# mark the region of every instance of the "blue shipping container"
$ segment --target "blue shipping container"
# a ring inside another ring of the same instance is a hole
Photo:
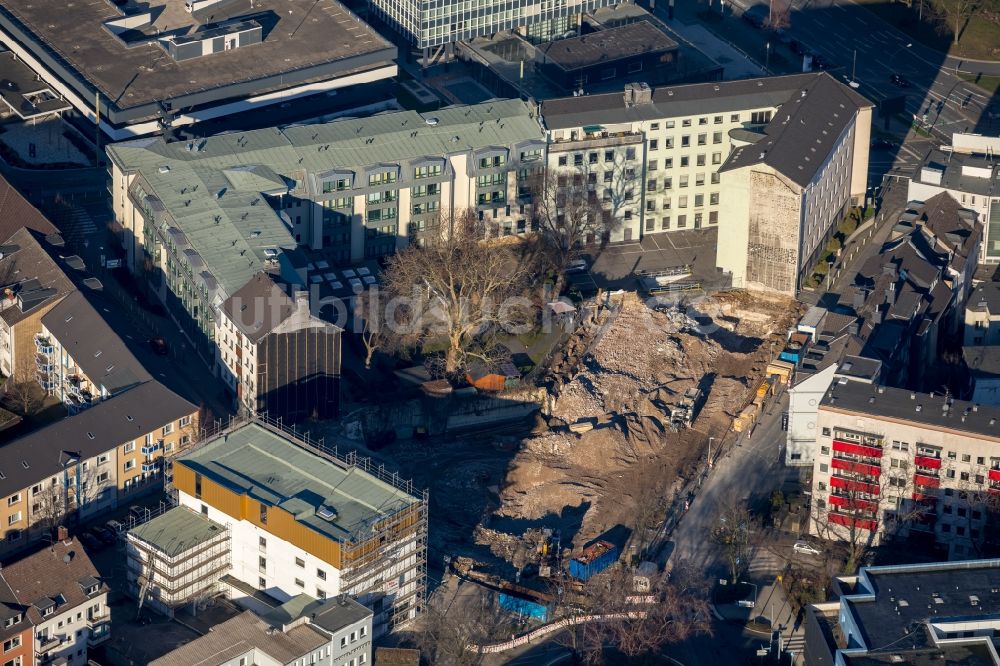
[[[499,594],[498,601],[500,607],[512,613],[531,618],[544,622],[548,620],[548,608],[544,605],[540,603],[506,593],[502,592]]]
[[[569,572],[572,577],[585,581],[607,568],[618,559],[618,548],[607,541],[599,541],[585,548],[583,555],[570,561]]]

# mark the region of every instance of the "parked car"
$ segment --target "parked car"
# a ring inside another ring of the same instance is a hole
[[[576,259],[568,263],[565,270],[565,273],[581,273],[586,271],[589,267],[588,262],[584,259]]]
[[[799,553],[813,555],[817,555],[821,554],[821,551],[807,542],[803,541],[796,541],[793,546],[793,551]]]
[[[113,519],[106,521],[105,525],[106,529],[107,529],[116,535],[124,529],[124,525],[120,521]]]
[[[165,340],[161,337],[155,337],[149,339],[148,343],[153,352],[164,357],[169,354],[169,348]]]
[[[897,73],[892,73],[889,78],[891,83],[896,86],[900,88],[909,88],[910,84],[903,76]]]
[[[105,527],[96,527],[91,529],[104,544],[111,545],[117,541],[117,535]]]
[[[754,27],[760,29],[764,28],[769,17],[769,9],[767,5],[762,4],[758,4],[747,9],[742,16],[743,20],[747,22]]]
[[[889,139],[881,138],[876,138],[871,140],[871,148],[875,150],[891,150],[898,147],[898,143]]]
[[[148,512],[147,508],[137,505],[132,505],[129,509],[129,514],[133,519],[137,520],[144,520]]]

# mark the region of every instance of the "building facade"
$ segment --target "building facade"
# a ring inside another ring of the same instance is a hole
[[[21,549],[63,524],[87,519],[126,503],[137,494],[162,487],[163,453],[177,451],[193,442],[198,431],[198,408],[152,380],[111,399],[12,441],[0,448],[0,548],[8,552]]]
[[[834,384],[824,397],[818,411],[818,451],[813,470],[811,534],[824,538],[874,544],[886,537],[905,537],[919,531],[948,551],[950,557],[974,557],[988,536],[986,528],[991,500],[1000,489],[1000,456],[997,452],[999,410],[943,396],[850,382]]]
[[[290,295],[267,274],[262,272],[221,305],[217,321],[218,373],[234,396],[239,407],[250,414],[266,414],[271,417],[294,421],[312,417],[325,419],[339,416],[339,407],[342,330],[310,313],[309,291],[299,290]]]
[[[108,602],[108,587],[79,543],[62,533],[50,547],[6,565],[0,573],[4,585],[0,595],[5,606],[14,607],[24,614],[33,626],[33,653],[38,664],[61,663],[70,666],[85,666],[88,662],[88,650],[110,639],[111,623]],[[29,662],[22,661],[21,666],[28,666]]]
[[[321,600],[346,593],[374,611],[375,636],[413,619],[423,598],[426,560],[426,497],[413,494],[412,486],[393,477],[372,475],[372,469],[360,459],[349,464],[260,420],[230,429],[174,461],[174,482],[181,504],[230,529],[232,566],[230,574],[223,579],[229,596],[238,602],[258,590],[282,603],[303,592]]]

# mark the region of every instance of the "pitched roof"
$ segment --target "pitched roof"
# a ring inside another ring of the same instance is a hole
[[[78,291],[69,295],[42,317],[42,324],[59,342],[76,364],[93,383],[104,388],[112,395],[152,379],[151,375],[128,349],[124,342],[105,320],[101,314],[89,301],[87,295]]]
[[[222,304],[222,309],[238,329],[255,343],[272,331],[295,311],[295,303],[274,281],[270,275],[261,271]]]
[[[976,288],[968,299],[967,304],[967,308],[974,311],[985,311],[991,314],[1000,314],[1000,282],[983,282]]]
[[[43,235],[56,234],[58,230],[48,218],[22,196],[18,190],[0,175],[0,238],[8,238],[21,228],[26,228],[37,232]]]
[[[151,662],[149,666],[214,666],[225,663],[254,649],[259,650],[280,664],[286,664],[308,655],[329,642],[327,638],[307,624],[297,626],[286,632],[276,631],[250,610],[214,626],[210,632]]]
[[[0,256],[0,317],[11,327],[34,312],[40,307],[62,297],[75,290],[75,286],[61,265],[51,256],[49,247],[39,232],[23,227],[11,234],[3,244]],[[10,288],[11,299],[4,292]]]
[[[871,106],[870,102],[823,72],[814,77],[782,103],[764,130],[765,137],[750,145],[735,148],[719,170],[721,172],[763,163],[771,167],[801,187],[808,185],[825,162],[845,130],[854,119],[859,109]]]
[[[59,473],[68,458],[88,459],[158,429],[167,423],[197,412],[197,407],[172,392],[154,379],[144,383],[71,416],[28,434],[0,447],[0,497],[5,497]]]
[[[58,541],[50,546],[5,565],[0,572],[0,577],[8,586],[0,588],[0,596],[10,593],[13,598],[0,599],[3,603],[16,603],[26,606],[28,616],[36,625],[44,620],[38,609],[55,602],[57,614],[85,603],[95,596],[107,591],[108,587],[100,582],[99,573],[80,543],[72,538],[65,541]],[[85,587],[96,582],[99,590],[89,596],[85,591]]]

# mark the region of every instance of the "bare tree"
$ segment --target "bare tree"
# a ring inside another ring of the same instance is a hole
[[[736,583],[747,569],[754,551],[758,534],[757,523],[744,501],[733,501],[723,507],[719,520],[719,524],[715,526],[711,534],[712,541],[721,547],[729,568],[731,582]]]
[[[44,399],[44,393],[29,366],[18,364],[4,384],[4,393],[9,404],[17,410],[20,416],[27,417],[34,413],[41,405]]]
[[[790,25],[791,12],[790,11],[790,4],[784,0],[770,0],[769,15],[765,25],[768,28],[775,31],[787,29]]]
[[[513,297],[521,295],[526,273],[508,248],[483,242],[480,223],[474,210],[457,213],[451,232],[438,238],[432,238],[422,247],[412,246],[390,257],[383,275],[388,299],[383,308],[383,327],[401,344],[411,345],[442,338],[446,341],[444,372],[454,374],[467,365],[469,357],[485,357],[485,350],[476,346],[484,333],[497,326],[509,325],[511,316],[518,309],[512,307]]]
[[[675,477],[668,461],[660,457],[645,461],[637,467],[637,474],[630,486],[634,488],[634,508],[631,513],[633,521],[634,538],[636,542],[636,551],[640,559],[644,559],[646,549],[650,546],[657,531],[665,519],[669,501],[669,488]]]
[[[981,0],[937,0],[936,4],[942,9],[941,20],[946,31],[952,32],[953,44],[958,44],[969,18],[980,8]]]
[[[464,595],[460,597],[455,593],[449,594],[443,586],[430,597],[420,618],[415,637],[416,644],[427,663],[445,666],[477,666],[484,662],[484,655],[469,647],[508,638],[513,628],[508,615],[498,611],[492,594],[483,593],[481,599],[472,599]]]
[[[378,291],[374,290],[366,290],[359,295],[355,304],[355,318],[361,320],[361,326],[360,337],[365,348],[365,368],[370,369],[375,352],[385,347],[390,340],[386,330],[382,314],[379,310]]]
[[[595,183],[591,182],[587,169],[581,168],[574,171],[536,173],[530,182],[534,213],[543,250],[549,267],[555,274],[554,295],[558,295],[564,285],[565,277],[564,272],[571,261],[578,257],[584,247],[598,241],[611,231],[610,215],[606,215],[598,199]]]

